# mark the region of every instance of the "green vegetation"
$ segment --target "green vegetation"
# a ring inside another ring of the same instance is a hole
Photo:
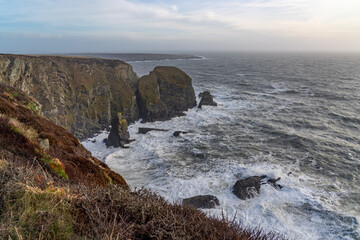
[[[72,215],[71,206],[66,191],[58,189],[54,190],[44,189],[39,188],[38,184],[31,177],[39,175],[32,171],[24,168],[17,169],[5,162],[5,160],[0,160],[1,165],[6,167],[0,168],[0,187],[1,191],[0,198],[1,207],[0,212],[0,239],[72,239],[74,235],[73,228],[74,217]],[[5,175],[10,179],[4,179]]]
[[[11,127],[11,129],[17,133],[18,133],[22,135],[24,135],[24,134],[19,128],[15,127]]]
[[[38,112],[38,108],[37,110],[38,104],[34,101],[30,101],[32,102],[29,102],[27,106],[28,108],[29,109],[36,113]]]
[[[66,180],[70,179],[69,178],[64,169],[64,165],[57,159],[52,158],[49,154],[43,152],[42,154],[39,150],[37,150],[42,156],[43,157],[39,160],[43,163],[48,167],[56,174],[60,177]]]

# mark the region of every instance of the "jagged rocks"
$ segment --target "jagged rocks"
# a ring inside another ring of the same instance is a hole
[[[183,200],[183,205],[191,205],[197,208],[214,208],[218,205],[220,205],[220,203],[217,197],[216,196],[208,195],[198,195],[200,196],[195,196],[190,198],[184,199]]]
[[[141,77],[139,80],[138,89],[139,94],[138,99],[140,114],[144,121],[149,121],[166,120],[172,117],[183,115],[183,111],[185,111],[192,107],[196,106],[196,100],[191,78],[183,71],[175,67],[169,67],[161,66],[155,68],[149,75]]]
[[[108,138],[104,140],[105,143],[107,147],[113,146],[116,147],[121,147],[125,148],[125,144],[127,144],[132,140],[128,140],[131,138],[130,137],[128,130],[127,122],[125,118],[123,118],[122,114],[118,113],[116,117],[113,119],[110,132]]]
[[[198,106],[198,108],[202,108],[203,105],[217,106],[217,103],[213,101],[213,97],[210,93],[209,91],[205,91],[199,94],[200,99],[201,98],[200,102]]]
[[[243,179],[239,180],[235,183],[235,184],[233,188],[233,193],[239,198],[243,200],[245,200],[249,198],[253,198],[256,195],[260,193],[261,181],[264,177],[254,176]]]
[[[281,189],[284,187],[281,185],[276,183],[280,180],[280,177],[276,179],[268,178],[268,176],[264,175],[260,176],[253,176],[243,179],[238,180],[235,184],[233,188],[233,193],[238,197],[243,200],[245,200],[253,197],[260,193],[260,191],[261,185],[268,184],[275,188],[276,189]]]

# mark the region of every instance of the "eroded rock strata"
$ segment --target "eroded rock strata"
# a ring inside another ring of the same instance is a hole
[[[148,75],[138,79],[131,66],[123,61],[92,58],[55,56],[33,56],[0,54],[0,83],[14,87],[34,96],[39,103],[45,117],[69,131],[80,139],[84,139],[116,122],[116,118],[120,112],[126,121],[130,123],[141,118],[145,121],[151,121],[166,120],[172,117],[183,115],[183,112],[197,105],[191,79],[186,73],[175,67],[157,67]]]
[[[138,109],[135,92],[137,84],[137,77],[130,65],[122,61],[90,58],[49,56],[0,55],[0,83],[8,85],[19,89],[35,97],[42,106],[42,111],[45,117],[57,124],[62,126],[79,138],[83,139],[91,135],[101,129],[108,127],[112,119],[118,112],[122,113],[129,123],[139,118]]]

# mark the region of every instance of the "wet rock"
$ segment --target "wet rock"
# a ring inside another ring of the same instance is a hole
[[[198,195],[200,196],[196,196],[189,198],[183,200],[183,205],[191,205],[197,208],[214,208],[218,205],[220,205],[218,198],[216,196],[208,195]]]
[[[217,106],[217,103],[213,101],[213,97],[210,93],[209,91],[204,91],[204,92],[199,94],[199,97],[201,97],[200,104],[199,102],[198,108],[202,108],[203,105]]]
[[[271,178],[268,178],[268,176],[264,175],[261,176],[252,176],[244,179],[238,180],[235,184],[233,188],[233,193],[239,197],[240,199],[245,200],[251,198],[260,193],[260,191],[261,185],[268,184],[275,188],[276,189],[281,189],[284,187],[281,185],[276,183],[281,179],[280,177],[275,179]]]
[[[233,188],[233,193],[239,198],[243,200],[245,200],[251,198],[260,193],[261,181],[264,177],[264,176],[258,177],[260,176],[253,176],[244,179],[238,180],[235,184]]]
[[[113,146],[115,147],[119,147],[128,148],[124,145],[131,142],[130,137],[128,130],[127,122],[125,118],[123,118],[122,114],[118,113],[116,117],[112,121],[110,133],[107,139],[104,140],[105,143],[107,147]]]
[[[175,131],[173,135],[173,136],[177,137],[181,134],[187,134],[187,132],[183,131]]]
[[[145,128],[141,127],[138,129],[138,133],[141,134],[146,134],[147,132],[154,131],[165,131],[163,132],[169,131],[164,129],[150,128]]]
[[[282,189],[283,187],[282,185],[275,183],[277,182],[281,179],[280,177],[276,179],[268,179],[267,182],[269,184],[275,188],[276,189]]]

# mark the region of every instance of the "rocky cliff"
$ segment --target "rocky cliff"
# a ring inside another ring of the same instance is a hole
[[[192,107],[196,106],[196,99],[193,87],[192,86],[192,79],[183,71],[175,67],[158,66],[148,75],[144,76],[139,79],[138,88],[139,95],[138,99],[140,108],[140,114],[145,121],[165,120],[175,116],[183,115],[183,111],[185,111]]]
[[[92,58],[55,56],[32,56],[0,54],[0,83],[17,88],[34,97],[40,104],[44,116],[56,124],[62,126],[80,139],[84,139],[109,126],[120,113],[127,123],[133,122],[141,117],[144,121],[150,121],[165,120],[178,115],[190,108],[196,106],[196,101],[191,78],[185,73],[176,67],[157,67],[147,76],[138,79],[131,66],[123,61]]]
[[[129,123],[139,118],[138,109],[135,93],[137,85],[137,77],[130,65],[122,61],[91,58],[47,56],[0,55],[0,83],[15,87],[35,97],[41,105],[43,114],[50,120],[55,123],[62,126],[80,139],[86,138],[99,130],[109,126],[113,115],[116,116],[120,111]]]

